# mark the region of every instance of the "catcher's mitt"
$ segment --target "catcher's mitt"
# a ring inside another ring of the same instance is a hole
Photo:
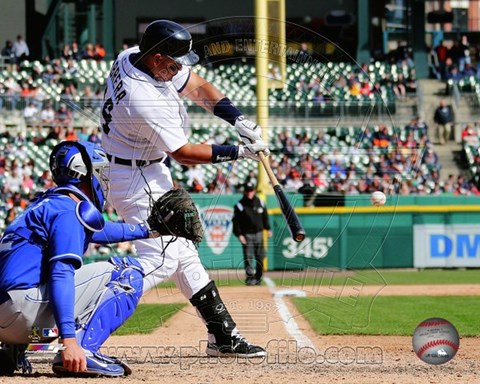
[[[202,241],[203,235],[203,229],[198,212],[194,203],[189,194],[183,188],[170,190],[154,202],[151,207],[151,212],[147,220],[151,229],[156,231],[161,235],[170,235],[178,237],[183,237],[192,241],[197,246]]]

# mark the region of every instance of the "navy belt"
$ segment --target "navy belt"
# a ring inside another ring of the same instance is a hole
[[[6,292],[0,292],[0,305],[1,305],[7,301],[12,299],[11,298],[10,295]]]
[[[152,160],[137,160],[125,159],[114,156],[107,154],[108,161],[112,161],[116,164],[128,166],[132,166],[132,164],[136,164],[136,166],[141,167],[150,165],[150,164],[162,162],[164,159],[164,157]]]

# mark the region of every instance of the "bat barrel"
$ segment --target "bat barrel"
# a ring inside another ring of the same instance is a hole
[[[306,234],[304,229],[297,215],[292,206],[288,200],[285,194],[280,185],[275,185],[273,188],[279,202],[282,213],[285,218],[290,232],[292,237],[296,242],[300,242],[304,240]]]

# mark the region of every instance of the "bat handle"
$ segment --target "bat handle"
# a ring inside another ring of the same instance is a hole
[[[258,152],[258,155],[263,166],[267,174],[270,181],[274,187],[280,183],[278,181],[270,166],[269,160],[268,159],[263,152]]]

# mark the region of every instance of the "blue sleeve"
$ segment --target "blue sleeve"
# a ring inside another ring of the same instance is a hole
[[[72,260],[76,269],[82,265],[82,256],[85,250],[86,234],[85,229],[76,216],[75,212],[73,211],[66,211],[61,213],[53,220],[49,229],[48,242],[49,258],[50,262],[61,260]]]
[[[105,222],[105,225],[102,231],[97,232],[93,233],[91,241],[98,244],[108,244],[135,240],[148,238],[149,234],[147,229],[144,224],[132,224],[109,222]]]
[[[57,260],[50,263],[50,277],[49,281],[50,299],[50,303],[59,332],[60,338],[66,338],[75,337],[75,322],[74,317],[75,295],[75,269],[73,260]]]

